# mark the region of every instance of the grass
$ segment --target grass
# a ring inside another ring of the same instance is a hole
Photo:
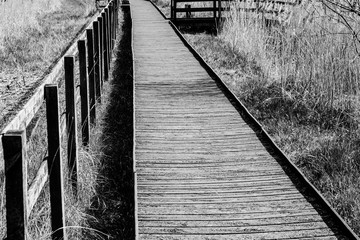
[[[27,97],[29,97],[55,60],[59,58],[62,53],[87,21],[91,18],[92,14],[96,12],[94,0],[36,0],[30,1],[14,0],[0,3],[0,19],[2,23],[0,27],[0,122],[2,126],[13,116],[14,112],[18,111]]]
[[[15,0],[1,3],[1,11],[0,18],[1,22],[6,23],[1,25],[0,30],[0,56],[1,62],[0,66],[0,71],[15,71],[19,70],[26,71],[44,71],[52,62],[75,35],[85,23],[90,15],[95,11],[95,4],[89,0],[62,0],[58,1],[52,0],[45,0],[27,1]]]

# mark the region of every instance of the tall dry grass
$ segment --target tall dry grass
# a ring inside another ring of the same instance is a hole
[[[80,29],[92,13],[96,10],[94,1],[90,0],[35,0],[31,1],[19,0],[13,0],[0,3],[0,20],[2,24],[0,26],[0,72],[9,72],[17,74],[22,71],[27,72],[44,71],[49,64],[53,61],[66,45]]]
[[[359,90],[360,60],[357,50],[357,43],[348,27],[341,23],[340,17],[327,10],[320,2],[308,1],[303,1],[301,5],[292,8],[284,14],[273,18],[281,23],[276,26],[268,27],[263,16],[243,12],[237,10],[239,3],[232,4],[230,16],[224,22],[220,37],[234,49],[249,59],[256,61],[268,79],[272,81],[280,82],[286,96],[290,98],[301,95],[300,101],[309,99],[313,102],[322,106],[338,108],[347,110],[353,107],[352,102],[357,99],[357,94]],[[353,18],[352,22],[360,23],[360,18]]]
[[[34,28],[40,30],[41,28],[38,21],[38,17],[43,14],[53,12],[57,10],[61,7],[63,0],[37,0],[33,1],[19,0],[11,0],[13,1],[0,2],[0,20],[2,24],[0,26],[0,46],[4,47],[3,42],[6,38],[15,37],[21,37],[24,31],[25,31],[29,28]]]

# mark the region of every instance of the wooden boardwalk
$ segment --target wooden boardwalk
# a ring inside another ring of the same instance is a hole
[[[243,119],[214,81],[179,39],[171,27],[148,1],[140,0],[132,0],[133,37],[135,81],[135,139],[136,205],[137,239],[312,239],[345,239],[329,219],[326,211],[311,201],[312,197],[304,196],[286,173],[278,162],[267,150],[254,132]]]

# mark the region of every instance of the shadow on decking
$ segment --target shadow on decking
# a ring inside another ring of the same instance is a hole
[[[99,175],[107,179],[99,179],[99,184],[96,189],[98,194],[93,200],[89,214],[96,218],[88,220],[90,227],[109,235],[106,237],[100,233],[98,237],[104,237],[104,239],[135,239],[134,208],[134,189],[133,166],[133,91],[131,39],[131,21],[129,8],[123,8],[124,21],[121,28],[122,35],[121,40],[116,50],[116,59],[112,75],[111,89],[109,102],[104,119],[104,126],[102,138],[104,148],[103,151],[104,155],[102,162],[101,170]]]

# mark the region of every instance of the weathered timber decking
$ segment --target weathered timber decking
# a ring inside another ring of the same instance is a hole
[[[132,0],[133,36],[135,83],[135,143],[136,201],[137,239],[322,239],[346,239],[323,208],[317,204],[313,197],[304,195],[303,187],[295,185],[296,181],[287,175],[279,163],[264,146],[250,126],[246,123],[215,82],[183,44],[168,23],[154,8],[151,3],[143,0]]]

